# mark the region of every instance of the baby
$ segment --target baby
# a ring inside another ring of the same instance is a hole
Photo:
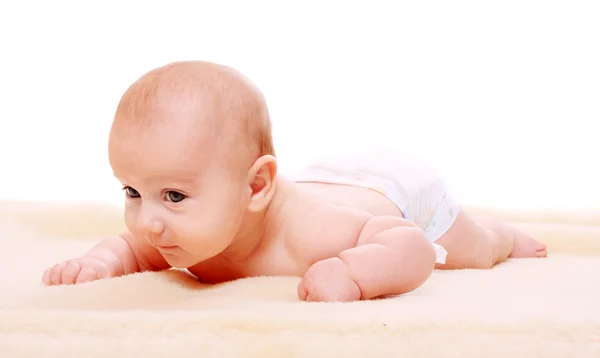
[[[379,155],[336,158],[312,165],[294,177],[279,176],[273,145],[269,114],[262,94],[247,78],[232,68],[208,62],[191,61],[172,63],[148,72],[129,87],[118,105],[109,136],[109,160],[115,176],[122,183],[126,198],[125,221],[128,231],[117,236],[104,239],[82,256],[55,265],[44,272],[43,281],[46,285],[75,284],[147,271],[185,268],[202,282],[217,283],[246,277],[283,275],[303,277],[298,288],[299,299],[309,301],[351,301],[407,293],[421,286],[435,269],[488,269],[510,257],[546,257],[546,247],[528,235],[492,218],[475,216],[466,212],[447,194],[442,180],[424,165],[405,156]]]

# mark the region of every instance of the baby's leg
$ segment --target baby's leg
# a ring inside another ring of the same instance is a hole
[[[467,268],[486,269],[504,261],[509,257],[543,257],[547,255],[545,245],[537,241],[530,236],[494,218],[486,216],[468,213],[461,209],[453,225],[436,243],[444,247],[448,252],[445,264],[437,265],[436,268],[443,269],[456,269]]]

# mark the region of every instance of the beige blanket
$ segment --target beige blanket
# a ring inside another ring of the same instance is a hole
[[[75,286],[45,287],[41,284],[42,272],[49,264],[84,253],[99,236],[117,233],[123,229],[119,210],[97,204],[26,204],[0,203],[0,357],[177,357],[479,357],[600,357],[600,212],[541,212],[493,211],[476,208],[471,210],[485,211],[512,222],[546,242],[549,246],[550,258],[511,260],[490,270],[437,271],[425,285],[410,294],[395,298],[345,304],[305,303],[297,300],[296,289],[299,278],[254,278],[213,286],[202,285],[183,272],[147,273]]]

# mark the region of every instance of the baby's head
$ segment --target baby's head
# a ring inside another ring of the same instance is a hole
[[[123,184],[126,197],[125,222],[131,232],[159,249],[170,264],[176,267],[185,267],[219,254],[231,245],[249,216],[258,217],[266,210],[274,193],[277,167],[274,155],[269,114],[262,94],[250,81],[237,71],[218,64],[197,61],[172,63],[148,72],[130,86],[122,97],[116,112],[109,139],[109,160],[115,175]]]

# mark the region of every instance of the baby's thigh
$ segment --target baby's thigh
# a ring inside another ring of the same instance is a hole
[[[480,225],[474,218],[461,208],[460,208],[455,220],[446,233],[445,233],[435,242],[443,247],[448,252],[445,264],[436,265],[436,268],[443,269],[452,269],[475,268],[485,269],[491,267],[494,260],[493,255],[493,242],[491,233],[485,228]]]

